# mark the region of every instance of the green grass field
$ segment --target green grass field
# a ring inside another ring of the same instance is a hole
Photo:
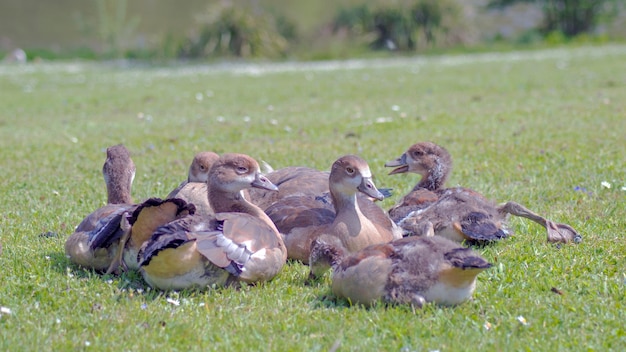
[[[528,52],[307,64],[287,64],[147,67],[88,63],[47,63],[22,66],[0,66],[0,194],[0,241],[4,249],[0,257],[0,350],[180,350],[288,350],[489,351],[626,350],[626,201],[626,45]],[[447,147],[456,165],[448,185],[471,186],[497,201],[515,200],[553,220],[568,223],[584,236],[581,245],[547,245],[544,229],[526,220],[511,218],[510,226],[517,236],[479,250],[495,267],[480,275],[474,300],[452,309],[430,305],[418,312],[406,306],[352,307],[331,295],[329,275],[321,284],[304,285],[308,267],[290,262],[275,280],[255,287],[198,292],[159,293],[149,289],[136,273],[105,277],[73,266],[63,254],[63,242],[85,215],[105,203],[106,195],[101,173],[105,147],[122,142],[131,150],[138,171],[132,194],[136,200],[165,195],[186,177],[187,166],[196,151],[244,152],[275,166],[302,165],[325,169],[342,154],[357,153],[369,162],[379,187],[393,187],[396,195],[382,204],[386,209],[417,182],[417,175],[388,176],[383,164],[415,142],[429,139]]]

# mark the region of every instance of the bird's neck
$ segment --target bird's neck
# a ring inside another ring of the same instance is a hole
[[[442,163],[437,163],[434,167],[429,170],[427,174],[423,176],[421,180],[418,183],[412,190],[415,191],[419,189],[426,189],[432,191],[436,191],[442,189],[444,185],[448,178],[450,171],[450,167]]]

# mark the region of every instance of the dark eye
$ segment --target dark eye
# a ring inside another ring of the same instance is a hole
[[[205,169],[206,171],[206,166],[202,165],[200,165],[200,169],[204,171]]]
[[[239,166],[238,168],[237,166],[237,172],[240,173],[246,173],[248,172],[248,168],[247,168],[243,166]]]
[[[347,167],[346,170],[346,171],[348,174],[352,174],[356,171],[351,167]]]
[[[420,151],[416,151],[412,154],[416,157],[420,157],[422,154],[422,152]]]

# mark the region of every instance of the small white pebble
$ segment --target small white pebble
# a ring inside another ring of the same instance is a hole
[[[196,93],[195,95],[195,99],[198,101],[202,101],[204,96],[203,95],[202,93]]]
[[[394,120],[390,117],[379,117],[374,121],[377,123],[386,123],[391,122]]]
[[[107,284],[112,284],[113,282],[113,280],[111,279],[109,279],[107,280],[106,281]]]
[[[226,119],[222,116],[218,116],[217,119],[218,122],[224,122],[225,120]]]
[[[251,120],[252,119],[248,116],[244,116],[243,119],[244,122],[250,122]]]
[[[521,315],[516,318],[522,325],[527,326],[528,324],[527,320],[522,316]]]
[[[55,319],[57,320],[55,320],[57,324],[60,324],[61,322],[62,321],[58,318]]]
[[[621,189],[622,191],[626,191],[626,186],[622,186]]]
[[[610,183],[606,181],[602,181],[601,184],[602,187],[605,188],[609,189],[611,188],[611,184]]]
[[[7,307],[0,306],[0,315],[2,314],[11,315],[12,313],[11,309]]]
[[[203,303],[202,301],[200,304],[199,302],[199,307],[204,307],[205,305],[204,301]]]
[[[52,193],[57,196],[61,195],[60,194],[58,191],[54,190],[52,190]]]
[[[85,346],[89,347],[91,345],[90,341],[85,341]]]
[[[70,140],[71,142],[76,144],[77,142],[78,144],[78,138],[74,137],[71,137]]]
[[[176,306],[179,306],[180,305],[180,301],[173,299],[168,297],[165,301]]]
[[[396,111],[396,112],[400,110],[400,107],[397,105],[392,105],[391,109],[392,111]]]

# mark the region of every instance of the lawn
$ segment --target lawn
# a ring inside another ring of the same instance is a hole
[[[489,351],[626,350],[626,242],[623,237],[626,226],[626,45],[498,54],[484,54],[302,64],[231,64],[156,67],[115,63],[44,63],[21,66],[0,65],[0,194],[0,241],[4,249],[0,257],[0,350],[211,350],[290,350]],[[106,277],[72,266],[63,254],[63,242],[83,217],[106,201],[101,171],[107,146],[123,142],[131,151],[137,170],[133,191],[134,200],[165,195],[183,180],[194,153],[203,150],[246,153],[275,167],[302,165],[325,169],[342,154],[357,153],[369,162],[378,186],[394,188],[395,196],[381,204],[387,209],[417,182],[417,175],[388,175],[383,163],[396,157],[416,141],[430,140],[445,146],[452,154],[456,165],[448,185],[469,186],[498,201],[515,200],[553,220],[570,224],[583,235],[583,243],[558,246],[546,243],[545,230],[527,220],[512,218],[509,225],[517,236],[478,250],[495,266],[480,275],[473,301],[451,308],[428,305],[420,311],[404,306],[353,307],[331,295],[328,275],[320,284],[304,285],[308,267],[290,262],[273,281],[257,286],[199,292],[190,291],[163,293],[148,289],[136,272]]]

